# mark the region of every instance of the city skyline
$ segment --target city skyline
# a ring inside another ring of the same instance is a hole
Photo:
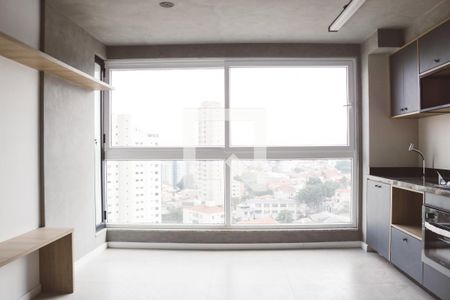
[[[351,160],[299,160],[277,161],[240,161],[235,158],[231,163],[230,197],[231,203],[231,223],[235,225],[266,225],[289,224],[305,225],[312,224],[340,224],[352,222],[351,192],[352,186],[352,171]],[[107,163],[107,207],[109,223],[150,224],[225,224],[225,161],[198,160],[196,161],[120,161]],[[158,133],[144,133],[134,127],[130,116],[118,115],[113,123],[115,127],[116,144],[139,145],[143,143],[158,145]],[[207,111],[208,107],[214,108],[214,104],[206,102],[204,107],[199,109],[199,136],[205,142],[214,137],[214,130],[221,130],[207,124],[212,115]]]

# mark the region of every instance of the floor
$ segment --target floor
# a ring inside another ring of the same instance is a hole
[[[157,300],[161,299],[206,300],[232,300],[237,299],[250,300],[281,299],[285,300],[300,299],[316,300],[325,299],[409,299],[432,299],[432,297],[379,256],[373,253],[367,253],[359,249],[291,250],[257,251],[199,251],[107,249],[77,268],[75,276],[75,294],[57,297],[40,296],[39,299],[131,299],[135,300],[144,299]]]

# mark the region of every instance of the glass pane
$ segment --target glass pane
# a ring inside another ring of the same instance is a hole
[[[224,224],[224,166],[223,161],[107,161],[107,205],[108,223],[123,224]]]
[[[113,70],[111,76],[112,84],[115,88],[112,92],[112,101],[111,118],[112,146],[127,147],[167,147],[224,146],[224,68],[209,68],[207,69],[161,69],[139,70]]]
[[[101,183],[101,119],[101,91],[94,91],[94,129],[95,151],[94,158],[95,168],[95,189],[96,221],[96,225],[103,223],[103,215]],[[101,80],[101,66],[96,63],[95,68],[94,77],[99,80]]]
[[[348,100],[347,67],[343,66],[330,66],[324,67],[318,66],[306,67],[236,67],[230,68],[230,114],[231,146],[341,146],[348,145],[348,109],[346,105]]]
[[[260,161],[233,161],[231,167],[231,173],[232,223],[239,225],[277,225],[282,224],[307,225],[351,224],[353,212],[352,201],[352,159],[321,159],[319,160],[282,160]]]

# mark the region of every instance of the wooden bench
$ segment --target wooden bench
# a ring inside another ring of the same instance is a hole
[[[1,267],[19,258],[27,255],[35,251],[39,251],[39,258],[40,280],[42,288],[42,292],[63,294],[61,293],[73,293],[73,268],[72,237],[73,229],[64,229],[43,227],[5,241],[0,243],[0,267]]]

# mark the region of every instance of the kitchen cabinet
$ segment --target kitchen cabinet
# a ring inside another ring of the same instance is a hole
[[[395,228],[392,228],[391,241],[391,262],[400,269],[418,282],[422,284],[422,262],[421,258],[422,246],[422,241]]]
[[[417,40],[390,56],[390,72],[391,94],[391,115],[396,116],[418,112],[420,108],[419,76],[417,50]]]
[[[423,268],[423,284],[426,288],[437,296],[442,299],[450,299],[450,278],[424,263]]]
[[[437,27],[428,33],[423,36],[419,38],[419,46],[420,68],[420,73],[425,72],[443,65],[450,61],[450,21],[448,21],[443,24]]]
[[[421,107],[421,111],[426,111],[430,110],[434,111],[439,110],[449,112],[450,110],[450,65],[441,68],[431,74],[427,74],[420,78]]]
[[[389,245],[390,223],[390,185],[371,180],[368,180],[367,208],[367,244],[382,256],[389,260]]]

